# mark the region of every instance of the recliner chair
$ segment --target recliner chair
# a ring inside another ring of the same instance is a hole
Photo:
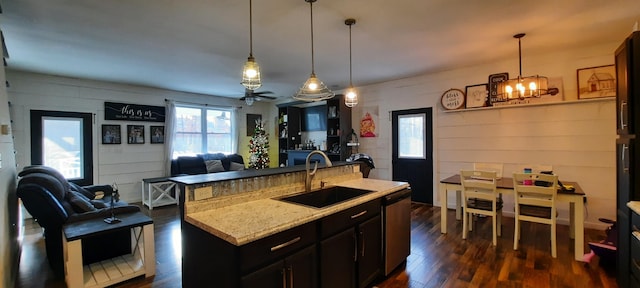
[[[114,191],[111,185],[79,186],[66,180],[57,170],[46,166],[36,165],[27,167],[17,175],[20,177],[16,193],[27,210],[44,230],[45,245],[48,261],[56,276],[60,277],[64,276],[64,267],[62,245],[62,228],[64,224],[90,219],[110,217],[111,198]],[[82,243],[83,263],[88,264],[131,253],[131,240],[130,231],[126,230],[100,234],[84,239]],[[121,202],[115,202],[114,207],[114,214],[140,211],[140,207]],[[105,196],[100,199],[96,199],[95,194],[101,190]]]

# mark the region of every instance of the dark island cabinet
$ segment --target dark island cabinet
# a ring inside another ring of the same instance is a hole
[[[323,238],[320,243],[320,281],[321,287],[330,288],[351,288],[366,287],[381,275],[382,249],[381,218],[380,214],[381,204],[379,200],[374,200],[324,218],[320,221],[321,225],[321,234]]]
[[[376,199],[336,213],[312,222],[303,224],[261,239],[239,246],[234,245],[182,220],[182,287],[211,287],[234,288],[272,287],[283,288],[309,288],[326,287],[334,288],[347,287],[351,288],[366,287],[381,275],[382,255],[381,199]]]
[[[256,287],[269,288],[287,288],[306,287],[313,288],[317,287],[317,282],[316,263],[317,259],[316,254],[316,246],[314,245],[306,248],[285,258],[284,260],[276,262],[243,277],[241,281],[243,288],[252,288]]]

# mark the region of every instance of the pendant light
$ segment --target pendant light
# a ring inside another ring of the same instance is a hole
[[[514,38],[518,39],[519,49],[519,74],[517,78],[507,80],[498,84],[498,92],[500,90],[499,101],[507,101],[513,99],[521,99],[533,97],[541,97],[542,95],[549,94],[554,95],[557,93],[557,89],[548,89],[548,78],[540,75],[522,77],[521,40],[526,34],[524,33],[520,33],[513,36]]]
[[[313,16],[313,4],[317,0],[304,0],[310,4],[310,8],[311,38],[311,74],[310,76],[296,94],[294,94],[293,98],[304,101],[319,101],[329,99],[334,97],[335,93],[330,90],[324,83],[317,78],[314,69],[314,57]]]
[[[345,105],[348,107],[355,107],[358,103],[358,97],[357,92],[353,86],[352,81],[352,42],[351,31],[352,25],[356,24],[356,20],[352,18],[347,18],[344,23],[349,27],[349,86],[346,91],[345,98]]]
[[[247,89],[251,90],[255,90],[261,87],[261,83],[260,70],[259,65],[256,63],[252,53],[252,2],[253,1],[249,0],[250,36],[250,52],[247,61],[244,66],[242,74],[242,80],[241,84]]]

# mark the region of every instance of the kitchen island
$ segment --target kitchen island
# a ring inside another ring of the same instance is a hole
[[[260,172],[249,170],[245,175],[241,171],[224,178],[224,173],[216,173],[217,181],[197,182],[193,176],[170,178],[184,191],[180,201],[182,223],[183,271],[183,287],[200,287],[205,282],[217,287],[282,287],[291,287],[295,280],[296,287],[328,287],[336,285],[335,281],[346,281],[348,287],[361,287],[370,283],[379,276],[382,262],[381,211],[381,198],[388,194],[407,188],[408,183],[362,178],[358,163],[342,163],[333,167],[320,168],[312,183],[312,191],[325,186],[338,186],[370,190],[367,194],[323,208],[317,208],[278,200],[285,196],[304,192],[305,167],[287,167],[282,170],[270,169]],[[352,259],[357,252],[362,254],[361,259]],[[327,260],[344,258],[346,254],[346,261]]]

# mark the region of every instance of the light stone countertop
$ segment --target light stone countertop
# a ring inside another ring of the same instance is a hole
[[[240,246],[251,242],[289,229],[324,217],[335,213],[384,196],[408,187],[409,183],[375,179],[361,178],[338,183],[334,186],[339,186],[377,191],[341,203],[322,208],[316,208],[267,198],[200,212],[185,215],[185,221],[235,245]]]
[[[631,209],[634,212],[639,215],[640,215],[640,201],[631,201],[627,203],[627,207]]]

